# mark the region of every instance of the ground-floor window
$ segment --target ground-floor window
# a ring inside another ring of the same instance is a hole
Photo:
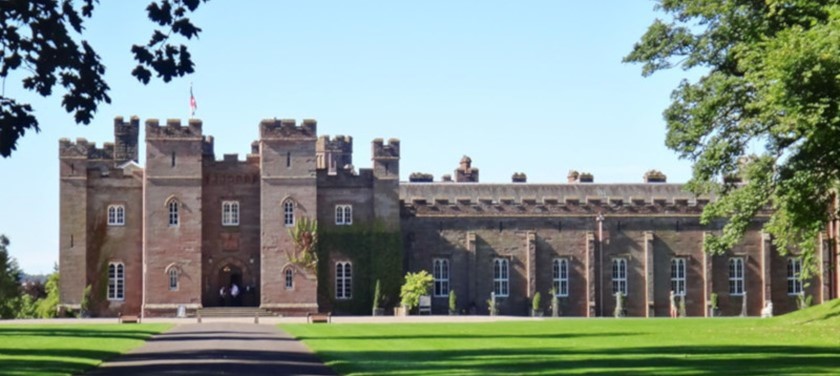
[[[561,297],[567,297],[569,293],[568,259],[563,258],[559,258],[553,260],[553,286],[556,296]]]
[[[789,258],[787,261],[787,290],[789,295],[798,295],[803,293],[803,287],[801,279],[801,258],[797,257],[793,258]]]
[[[671,262],[671,290],[675,295],[680,296],[684,296],[686,292],[686,259],[682,258],[674,258]]]
[[[124,300],[124,279],[125,277],[124,264],[120,262],[111,262],[108,267],[108,291],[107,296],[108,300]]]
[[[509,294],[509,259],[497,258],[494,261],[494,292],[496,297],[507,297]]]
[[[352,266],[350,262],[336,262],[335,273],[336,286],[335,295],[336,299],[350,299],[352,296]]]
[[[287,268],[284,273],[285,284],[285,288],[288,289],[292,289],[293,287],[293,271],[291,268]]]
[[[729,290],[730,294],[735,295],[744,295],[744,259],[739,257],[737,258],[731,258],[729,261]]]
[[[433,259],[433,266],[434,290],[434,295],[438,297],[447,296],[449,292],[449,259]]]
[[[619,292],[626,296],[628,295],[627,278],[627,260],[623,258],[612,259],[612,290],[614,295]]]

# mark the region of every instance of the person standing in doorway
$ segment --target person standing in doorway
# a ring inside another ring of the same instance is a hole
[[[232,305],[237,306],[239,305],[239,299],[238,301],[239,293],[240,293],[238,285],[236,283],[232,283],[231,289]]]

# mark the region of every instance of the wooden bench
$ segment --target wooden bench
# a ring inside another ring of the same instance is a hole
[[[307,323],[331,323],[331,313],[308,313],[307,316]]]
[[[139,316],[135,315],[124,315],[120,314],[118,318],[118,322],[121,323],[140,323],[140,319]]]

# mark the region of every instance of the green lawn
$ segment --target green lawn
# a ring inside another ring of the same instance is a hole
[[[152,335],[168,329],[171,325],[161,324],[145,324],[129,325],[109,324],[87,325],[83,324],[57,325],[48,324],[40,325],[25,325],[5,324],[0,326],[0,375],[73,375],[96,366],[102,361],[113,357],[140,345]]]
[[[301,339],[329,365],[342,374],[355,375],[477,375],[500,374],[697,375],[840,374],[840,299],[804,312],[772,319],[743,318],[635,319],[573,319],[465,324],[369,324],[281,325],[284,329]]]

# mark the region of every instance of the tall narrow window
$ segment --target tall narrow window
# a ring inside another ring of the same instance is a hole
[[[684,296],[686,293],[686,259],[682,258],[675,258],[671,260],[671,291],[673,291],[675,295],[680,296]]]
[[[287,152],[286,157],[286,167],[289,168],[291,167],[291,153],[289,152]]]
[[[494,264],[494,292],[496,297],[507,297],[509,294],[509,259],[497,258],[493,260]]]
[[[336,205],[335,210],[335,217],[337,225],[352,225],[352,205]]]
[[[173,151],[171,154],[171,167],[175,167],[176,165],[176,153]]]
[[[553,286],[556,296],[561,297],[567,297],[569,293],[568,263],[568,259],[563,258],[559,258],[553,260]]]
[[[290,227],[294,225],[294,211],[295,207],[294,202],[290,200],[286,200],[283,204],[284,224],[286,227]]]
[[[336,291],[335,289],[336,299],[350,299],[352,296],[352,266],[350,262],[336,262]]]
[[[169,290],[172,291],[177,291],[179,288],[179,273],[177,269],[177,268],[172,267],[168,272],[169,282]]]
[[[107,300],[124,300],[124,263],[113,262],[108,265],[108,287]]]
[[[179,204],[177,200],[172,200],[168,203],[169,217],[169,226],[178,226],[180,222],[179,213]]]
[[[627,260],[623,258],[612,259],[612,288],[613,294],[620,292],[624,295],[628,295],[627,276]]]
[[[222,226],[235,226],[239,225],[239,201],[222,201]]]
[[[801,279],[801,258],[797,257],[793,258],[789,258],[787,261],[787,291],[789,295],[799,295],[803,293],[803,287]]]
[[[443,297],[449,294],[449,259],[433,259],[434,296],[438,297]]]
[[[730,294],[735,295],[744,295],[744,258],[731,258],[729,261],[729,290]]]
[[[123,205],[110,205],[107,210],[108,218],[108,226],[121,226],[125,224],[125,209]]]
[[[293,271],[291,268],[287,268],[284,273],[285,283],[285,288],[288,289],[292,289],[294,281],[293,276]]]

